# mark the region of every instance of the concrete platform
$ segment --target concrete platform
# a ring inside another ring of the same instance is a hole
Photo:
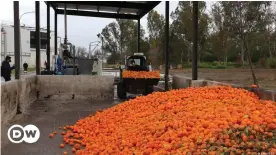
[[[69,146],[62,149],[58,147],[62,142],[62,136],[59,134],[53,138],[49,138],[49,134],[55,131],[61,131],[57,128],[60,126],[76,124],[75,123],[78,119],[83,118],[87,116],[96,112],[96,110],[108,108],[122,102],[116,99],[114,100],[103,101],[87,100],[61,100],[46,99],[42,100],[38,100],[34,102],[24,115],[22,114],[17,115],[8,125],[2,125],[1,129],[2,129],[1,149],[2,155],[58,155],[56,154],[62,155],[63,151],[67,150],[68,154],[72,154]],[[37,143],[31,144],[24,143],[18,144],[14,144],[8,141],[7,132],[8,128],[15,124],[19,124],[24,126],[28,124],[33,124],[37,126],[40,130],[40,138]]]

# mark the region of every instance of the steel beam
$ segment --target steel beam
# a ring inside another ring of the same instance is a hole
[[[49,3],[52,4],[57,4],[58,7],[58,4],[63,4],[83,5],[90,6],[88,5],[95,6],[112,7],[124,8],[135,9],[146,9],[151,7],[152,6],[152,2],[142,3],[130,1],[53,1]]]
[[[66,10],[66,14],[69,15],[79,16],[94,17],[109,18],[126,19],[131,19],[135,20],[139,19],[139,16],[138,15],[124,14],[108,13],[96,12],[84,11],[70,10]],[[64,10],[58,9],[57,10],[57,14],[64,14]]]
[[[169,1],[166,1],[165,4],[165,91],[168,91],[169,89],[168,85],[169,79]]]
[[[50,49],[51,51],[50,46],[50,5],[48,2],[47,7],[47,67],[46,65],[47,70],[50,70]]]
[[[75,46],[73,46],[73,75],[76,75],[76,71],[74,70],[76,70],[75,65]]]
[[[55,12],[57,8],[56,4],[51,1],[45,1],[46,6],[48,4],[52,7]]]
[[[137,53],[140,53],[140,19],[138,19],[137,26]]]
[[[192,80],[197,80],[198,78],[198,63],[197,65],[198,61],[198,1],[193,1],[193,26],[194,30],[192,31],[194,31],[193,38],[193,46],[192,63]]]
[[[36,75],[40,75],[40,49],[41,43],[40,39],[41,41],[40,36],[40,3],[41,2],[37,1],[35,3],[35,9],[36,15],[35,13],[36,19],[36,38],[35,36],[36,40]]]
[[[20,37],[19,39],[20,35],[20,29],[19,12],[19,1],[15,1],[13,2],[14,10],[14,49],[15,65],[15,79],[19,79],[20,77]]]
[[[58,34],[57,29],[57,23],[58,25],[57,20],[57,14],[55,10],[55,29],[54,27],[55,31],[55,55],[57,55],[57,48],[58,44],[57,41],[58,43],[57,38],[57,32]]]

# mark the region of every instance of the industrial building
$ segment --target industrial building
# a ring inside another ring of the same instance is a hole
[[[20,60],[21,63],[20,68],[24,67],[21,65],[25,62],[28,63],[29,67],[35,67],[36,63],[36,51],[35,46],[36,48],[35,27],[21,26],[20,29],[20,35],[21,33],[20,41],[21,39]],[[7,55],[11,56],[12,60],[11,64],[15,64],[14,55],[14,26],[9,24],[2,23],[1,26],[1,60],[2,62]],[[40,60],[40,65],[43,69],[45,61],[47,61],[46,49],[47,41],[47,29],[45,29],[41,28],[40,32],[41,34],[40,36],[41,40]],[[51,39],[50,40],[50,57],[51,59],[54,55],[55,44],[55,36],[54,38],[55,32],[51,30],[50,35]]]

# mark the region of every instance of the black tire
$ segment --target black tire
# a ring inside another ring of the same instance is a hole
[[[147,95],[152,93],[154,90],[153,91],[153,86],[147,86],[145,89],[145,91],[143,95]]]
[[[126,99],[126,91],[122,83],[120,81],[117,85],[117,96],[121,99]]]

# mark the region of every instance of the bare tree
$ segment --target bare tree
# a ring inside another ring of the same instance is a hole
[[[86,58],[88,54],[87,49],[84,47],[77,47],[77,51],[76,49],[78,57],[81,58]]]

